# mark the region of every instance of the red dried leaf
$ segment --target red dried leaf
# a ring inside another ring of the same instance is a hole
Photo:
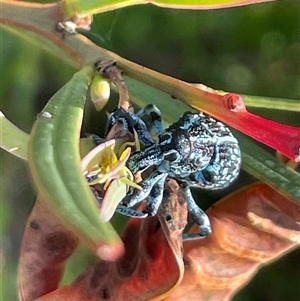
[[[219,202],[208,211],[212,225],[213,234],[205,239],[184,243],[186,267],[184,277],[182,282],[169,297],[163,300],[188,300],[209,301],[230,300],[234,293],[250,280],[262,265],[280,256],[294,248],[300,242],[299,209],[298,205],[285,198],[267,185],[258,183],[242,189],[230,195]],[[197,231],[196,226],[191,232]]]
[[[184,197],[177,183],[173,180],[168,180],[163,202],[157,217],[142,220],[132,218],[124,232],[125,254],[118,262],[110,263],[101,261],[97,262],[70,285],[56,290],[64,268],[65,261],[77,246],[77,239],[73,234],[68,232],[56,221],[56,217],[39,201],[32,213],[25,233],[19,275],[21,300],[57,301],[68,300],[72,301],[125,300],[203,300],[210,301],[229,300],[236,291],[250,280],[262,264],[270,261],[290,250],[300,241],[299,217],[297,213],[298,206],[264,184],[255,184],[230,195],[209,210],[209,214],[212,224],[213,234],[205,239],[184,243],[185,255],[185,271],[183,277],[182,243],[181,236],[187,220],[187,211]],[[46,296],[37,297],[49,292]],[[196,226],[193,231],[198,231]]]
[[[74,281],[71,285],[61,288],[38,299],[38,301],[60,301],[64,300],[73,301],[83,301],[87,300],[92,301],[107,300],[130,301],[141,300],[160,300],[169,294],[181,281],[183,275],[184,267],[182,257],[182,233],[187,221],[187,210],[185,200],[181,190],[177,183],[173,180],[167,180],[164,200],[156,217],[141,219],[131,218],[125,230],[123,237],[125,248],[125,254],[118,262],[107,262],[99,261],[92,267]]]
[[[19,297],[21,301],[31,301],[56,289],[63,275],[67,258],[74,252],[78,244],[78,238],[70,231],[66,229],[59,219],[48,206],[46,202],[38,198],[28,220],[23,239],[18,274],[19,288]]]

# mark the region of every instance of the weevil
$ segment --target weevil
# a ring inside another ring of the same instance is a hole
[[[208,190],[214,190],[226,188],[238,177],[241,165],[241,153],[238,141],[231,132],[229,128],[209,115],[202,112],[185,112],[182,117],[167,128],[163,130],[161,115],[157,107],[153,105],[148,105],[136,114],[125,110],[121,107],[115,110],[109,117],[106,128],[106,135],[117,121],[123,122],[124,132],[136,130],[140,141],[144,144],[145,148],[130,155],[126,164],[132,173],[143,172],[152,167],[153,171],[139,183],[143,190],[135,189],[126,195],[117,207],[116,211],[128,216],[142,218],[156,215],[163,198],[164,184],[167,177],[175,179],[181,186],[185,193],[190,219],[200,227],[200,232],[196,234],[184,234],[184,239],[195,239],[202,238],[211,233],[211,227],[209,219],[205,212],[196,204],[191,192],[191,187],[196,187]],[[145,114],[151,116],[153,128],[158,135],[158,141],[154,140],[142,118]],[[134,206],[146,200],[146,208],[142,211],[135,210]]]

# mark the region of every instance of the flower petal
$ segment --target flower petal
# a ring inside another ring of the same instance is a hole
[[[140,190],[142,190],[142,187],[136,183],[132,181],[126,177],[121,177],[120,180],[126,184],[126,185],[131,186]]]
[[[117,207],[120,202],[125,196],[127,192],[127,186],[123,181],[119,179],[114,179],[116,180],[112,181],[107,190],[104,197],[100,210],[100,217],[103,222],[106,222],[110,220],[114,213]]]
[[[106,155],[108,151],[111,152],[111,150],[115,145],[115,140],[113,139],[103,143],[96,147],[91,151],[82,159],[81,163],[83,171],[85,171],[89,168],[87,167],[94,167],[94,166],[99,164],[99,162],[103,162],[103,157],[105,153]]]
[[[107,179],[112,176],[116,175],[121,169],[121,168],[126,167],[125,164],[129,157],[131,152],[131,149],[128,147],[122,154],[119,160],[117,161],[116,162],[115,166],[111,166],[108,173],[104,175],[104,178]]]

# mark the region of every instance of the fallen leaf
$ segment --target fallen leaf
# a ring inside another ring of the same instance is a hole
[[[187,300],[208,301],[227,301],[251,279],[262,265],[274,260],[299,245],[300,225],[299,206],[261,182],[241,189],[227,196],[212,207],[208,211],[212,226],[213,234],[201,240],[184,242],[185,273],[181,283],[169,297],[163,300],[167,301]],[[192,227],[191,232],[198,231],[197,227]]]
[[[123,234],[123,239],[125,246],[125,253],[123,257],[116,262],[110,262],[98,261],[84,273],[77,278],[71,285],[63,287],[38,299],[38,301],[60,301],[64,300],[73,301],[85,301],[116,300],[121,301],[156,300],[160,300],[169,294],[181,281],[183,274],[184,266],[182,258],[182,233],[187,221],[187,209],[183,194],[178,184],[173,180],[168,180],[165,187],[165,194],[164,199],[157,216],[144,219],[131,218]]]
[[[65,267],[66,261],[70,255],[74,252],[78,245],[79,240],[74,233],[66,229],[59,219],[42,199],[38,198],[28,220],[23,238],[18,274],[18,279],[19,299],[22,301],[31,301],[43,295],[56,289],[61,281]]]

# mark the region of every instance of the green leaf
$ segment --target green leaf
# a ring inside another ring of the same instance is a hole
[[[168,121],[179,117],[177,113],[185,111],[189,107],[180,101],[175,99],[171,99],[169,95],[173,95],[187,103],[192,104],[191,94],[186,94],[186,85],[178,86],[182,82],[175,80],[171,81],[168,77],[148,69],[129,62],[102,48],[93,46],[79,35],[70,39],[66,39],[65,44],[77,51],[81,56],[83,60],[94,62],[98,59],[106,58],[116,59],[119,66],[123,69],[126,74],[139,80],[140,89],[130,91],[138,104],[156,103],[160,109],[166,107],[166,112],[162,112]],[[21,15],[22,24],[33,27],[39,27],[49,33],[48,23],[29,18],[34,12],[38,14],[38,10],[28,6],[25,13]],[[79,3],[87,6],[92,5],[105,7],[105,5],[112,4],[112,10],[114,4],[119,3],[127,5],[127,1],[121,1],[117,2],[105,1],[99,3],[99,1],[70,1],[69,4],[74,4]],[[14,21],[21,17],[16,18],[15,7],[11,2],[3,4],[3,8],[4,16]],[[208,113],[212,114],[212,108],[206,104],[210,99],[198,97],[197,100],[199,107],[205,108]],[[55,10],[55,7],[47,9],[46,7],[42,9],[39,17],[49,21],[49,11]],[[285,99],[282,103],[282,108],[289,110],[290,104]],[[162,94],[156,93],[157,97],[152,97],[151,94],[154,90]],[[252,98],[252,105],[257,106],[258,102]],[[158,88],[150,91],[148,84]],[[271,106],[270,102],[265,101],[266,106]],[[162,93],[158,89],[165,91],[170,94]],[[296,107],[296,103],[293,103],[292,110]],[[145,95],[149,90],[150,97]],[[164,95],[160,99],[159,95]],[[141,84],[142,81],[147,84]]]
[[[214,9],[238,6],[272,1],[273,0],[162,0],[158,1],[154,0],[113,0],[115,1],[107,0],[65,0],[63,4],[65,11],[65,17],[73,17],[76,13],[83,14],[93,14],[105,12],[122,8],[134,5],[145,4],[151,4],[162,7],[166,8],[181,9]]]
[[[192,108],[177,99],[173,99],[169,94],[159,90],[129,77],[125,76],[124,77],[129,90],[130,98],[134,103],[140,107],[143,107],[150,103],[154,104],[159,107],[163,117],[163,121],[167,124],[173,123],[173,122],[181,117],[183,113],[188,110],[192,110]],[[169,108],[172,107],[172,110]]]
[[[48,39],[44,37],[33,32],[16,29],[16,28],[3,25],[1,25],[2,29],[3,30],[15,36],[24,40],[24,42],[30,44],[31,46],[42,50],[57,57],[62,61],[75,68],[77,67],[78,69],[78,65],[70,55],[64,51],[63,52],[62,48],[53,43]]]
[[[288,111],[299,112],[300,108],[300,104],[299,100],[290,99],[274,98],[265,97],[259,96],[245,95],[241,95],[247,106],[252,107],[263,108],[275,110],[283,110]]]
[[[0,146],[7,151],[13,155],[25,160],[27,159],[27,151],[28,147],[29,135],[21,130],[13,124],[7,119],[6,118],[2,112],[0,110],[0,125],[1,135]]]
[[[255,177],[269,185],[282,194],[290,198],[300,201],[300,175],[290,168],[281,163],[261,146],[257,144],[254,140],[236,131],[234,132],[240,143],[242,151],[243,164],[242,168]],[[128,86],[131,100],[138,105],[142,107],[151,102],[160,108],[163,118],[166,124],[170,124],[179,118],[185,111],[192,110],[189,106],[175,99],[172,99],[170,95],[159,90],[132,79],[126,77],[126,82]],[[170,101],[172,100],[172,109],[170,109]],[[258,99],[264,100],[263,96]]]
[[[39,116],[33,127],[30,137],[28,158],[32,175],[41,197],[47,201],[66,224],[73,229],[83,242],[93,250],[103,259],[112,260],[119,256],[123,250],[123,246],[121,241],[117,234],[110,224],[101,222],[99,215],[99,209],[95,199],[85,179],[82,174],[79,151],[79,136],[88,86],[90,84],[92,75],[94,71],[92,67],[86,67],[75,74],[71,80],[64,86],[52,97]]]
[[[274,156],[260,146],[251,139],[240,133],[235,131],[235,135],[238,139],[242,150],[242,168],[246,171],[251,174],[258,179],[267,184],[285,196],[296,201],[300,202],[300,174],[295,171],[277,160]]]

